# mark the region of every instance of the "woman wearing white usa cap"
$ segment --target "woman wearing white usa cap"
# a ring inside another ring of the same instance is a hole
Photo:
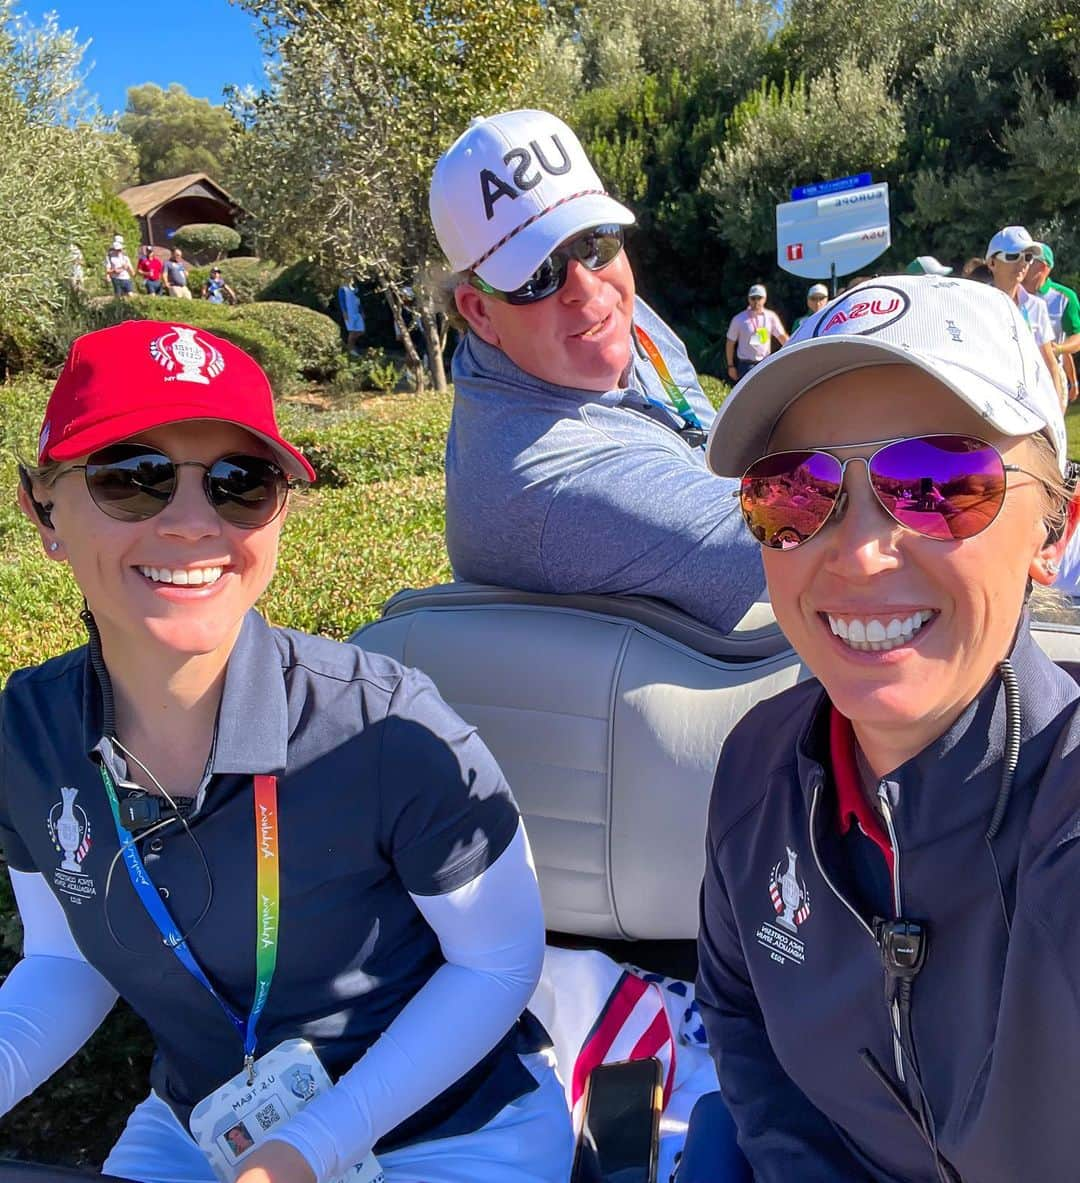
[[[186,325],[130,322],[76,340],[46,408],[36,465],[23,468],[20,503],[50,559],[67,563],[85,599],[89,645],[12,675],[0,697],[0,836],[25,929],[24,956],[0,989],[0,1115],[29,1093],[82,1045],[120,994],[146,1020],[156,1045],[149,1098],[136,1108],[104,1168],[143,1183],[328,1183],[563,1183],[570,1167],[570,1116],[545,1050],[551,1041],[524,1009],[539,976],[545,934],[538,887],[515,804],[490,753],[423,675],[353,646],[270,626],[252,609],[272,577],[291,483],[314,477],[306,458],[279,435],[267,377],[251,358],[228,342]]]
[[[1051,584],[1077,513],[1066,471],[1064,426],[1054,390],[1019,310],[1004,294],[963,279],[888,277],[863,284],[806,321],[781,353],[753,370],[726,402],[710,437],[709,464],[719,474],[741,477],[739,499],[747,527],[760,544],[776,617],[815,678],[751,710],[723,746],[710,809],[697,990],[722,1088],[758,1183],[851,1180],[988,1183],[1075,1177],[1075,1098],[1080,1095],[1080,925],[1074,899],[1080,868],[1080,688],[1033,643],[1025,607],[1032,586]]]

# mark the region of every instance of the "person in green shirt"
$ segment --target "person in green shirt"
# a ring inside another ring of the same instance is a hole
[[[1065,375],[1069,403],[1075,401],[1078,394],[1077,372],[1073,355],[1080,350],[1080,299],[1074,290],[1049,278],[1055,260],[1052,248],[1046,243],[1035,243],[1033,247],[1033,258],[1022,282],[1027,291],[1043,298],[1047,305],[1055,336],[1052,346]]]
[[[792,329],[793,334],[807,317],[820,311],[828,300],[829,295],[827,286],[822,283],[815,283],[809,289],[807,295],[807,312],[795,320]]]

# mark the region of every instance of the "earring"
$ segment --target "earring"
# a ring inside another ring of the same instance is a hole
[[[48,549],[50,553],[54,553],[58,551],[60,546],[60,543],[56,541],[53,541],[48,544]]]
[[[1046,569],[1049,575],[1056,576],[1059,572],[1060,568],[1060,564],[1053,560],[1048,560],[1046,563]]]

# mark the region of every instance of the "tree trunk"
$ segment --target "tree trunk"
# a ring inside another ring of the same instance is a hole
[[[447,382],[442,349],[444,338],[440,332],[437,314],[425,306],[420,309],[420,319],[423,330],[428,353],[429,365],[436,391],[444,394],[447,390]]]
[[[406,321],[404,295],[393,281],[383,280],[383,290],[392,314],[395,330],[405,352],[406,366],[413,379],[415,389],[417,393],[423,393],[426,388],[425,368],[412,340]]]

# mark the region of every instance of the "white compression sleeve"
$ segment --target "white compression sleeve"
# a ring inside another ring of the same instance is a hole
[[[24,954],[0,988],[0,1114],[6,1113],[67,1061],[87,1041],[116,1001],[117,993],[85,959],[75,943],[63,909],[39,872],[9,871],[24,931]]]
[[[380,1137],[451,1085],[495,1045],[520,1015],[538,981],[543,962],[545,933],[539,892],[525,831],[520,822],[515,837],[493,864],[468,884],[440,896],[411,896],[438,937],[446,961],[414,996],[365,1055],[329,1090],[296,1115],[275,1137],[293,1146],[305,1156],[321,1183],[342,1174],[365,1157]]]

